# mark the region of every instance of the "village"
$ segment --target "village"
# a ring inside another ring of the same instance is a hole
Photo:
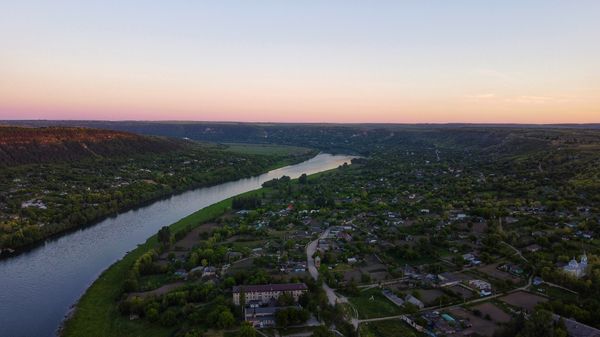
[[[390,194],[391,182],[385,178],[347,180],[346,176],[353,173],[343,172],[330,175],[327,181],[301,179],[298,183],[283,179],[267,183],[267,193],[238,199],[236,208],[210,223],[204,224],[185,233],[176,233],[163,251],[152,256],[148,275],[135,280],[138,286],[126,296],[131,301],[146,300],[139,308],[126,310],[134,321],[144,314],[144,308],[152,299],[181,289],[193,293],[195,288],[209,285],[216,294],[225,294],[225,300],[207,296],[204,300],[232,301],[232,306],[225,310],[268,336],[303,335],[310,336],[322,323],[334,324],[342,336],[354,331],[366,336],[371,331],[393,330],[420,335],[438,336],[495,335],[519,316],[533,314],[540,308],[551,308],[556,301],[575,302],[580,300],[580,291],[555,283],[561,277],[575,280],[585,278],[597,260],[593,243],[597,234],[586,223],[596,221],[587,207],[578,207],[572,212],[550,210],[543,207],[508,207],[503,216],[491,217],[482,210],[470,211],[465,207],[443,210],[434,202],[427,202],[424,190],[436,186],[412,185],[412,189]],[[554,314],[571,336],[596,336],[600,331],[575,319]],[[548,248],[557,243],[572,248],[572,256],[560,255]],[[466,173],[459,169],[448,168],[444,171],[435,168],[436,175],[451,174],[458,178]],[[426,169],[416,169],[417,177],[432,174]],[[212,327],[223,328],[229,326],[217,320]],[[540,262],[550,257],[555,262],[549,266]]]

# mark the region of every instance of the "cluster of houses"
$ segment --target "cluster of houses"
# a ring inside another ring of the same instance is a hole
[[[42,200],[38,199],[30,199],[32,200],[28,200],[21,203],[21,208],[30,208],[28,207],[43,209],[47,209],[47,206]]]
[[[470,287],[480,290],[479,291],[480,296],[488,296],[492,294],[491,289],[492,291],[492,287],[489,282],[482,280],[477,279],[473,280],[469,280],[468,283]]]
[[[406,303],[408,303],[415,306],[420,309],[424,309],[425,305],[422,301],[410,294],[405,295],[403,299],[398,296],[388,289],[384,289],[383,291],[382,289],[382,294],[389,300],[398,306],[401,307],[405,306]]]
[[[517,265],[510,263],[505,263],[498,266],[497,269],[511,274],[519,277],[523,276],[524,272],[523,268]]]
[[[434,336],[438,335],[433,331],[440,333],[444,335],[451,335],[459,333],[465,328],[471,327],[471,323],[467,320],[463,319],[458,319],[448,313],[441,313],[438,311],[429,311],[421,314],[421,318],[426,322],[427,331],[427,335]]]
[[[477,266],[481,264],[482,262],[472,253],[469,253],[462,255],[463,260],[470,264],[469,265],[473,266]]]

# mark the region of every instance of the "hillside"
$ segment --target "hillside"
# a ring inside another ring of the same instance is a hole
[[[332,153],[355,153],[366,155],[387,144],[413,144],[423,146],[435,146],[439,148],[462,148],[481,154],[506,155],[520,154],[552,148],[596,147],[600,142],[600,124],[547,125],[457,124],[291,124],[265,123],[203,122],[153,122],[131,121],[121,122],[99,121],[12,121],[20,125],[43,126],[68,126],[89,127],[116,130],[139,134],[191,139],[210,142],[279,144],[315,148]]]
[[[124,156],[133,154],[160,153],[181,149],[184,142],[154,137],[141,136],[126,132],[84,128],[66,127],[47,127],[37,128],[6,126],[0,126],[0,166],[13,166],[17,165],[77,160],[89,157],[97,157],[106,158],[116,156]]]

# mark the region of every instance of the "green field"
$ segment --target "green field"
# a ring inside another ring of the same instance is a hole
[[[282,145],[262,144],[229,143],[225,143],[228,147],[226,151],[245,154],[262,155],[302,155],[310,153],[312,150],[308,148],[302,147]]]
[[[353,306],[357,309],[358,313],[360,319],[366,319],[398,315],[402,313],[400,309],[394,304],[382,295],[380,289],[372,289],[367,291],[361,292],[359,296],[353,297],[349,297],[349,300]]]
[[[579,297],[578,295],[568,291],[552,286],[545,284],[533,288],[534,292],[540,294],[544,295],[549,296],[554,299],[559,299],[563,301],[578,301]],[[538,289],[543,290],[538,292]]]

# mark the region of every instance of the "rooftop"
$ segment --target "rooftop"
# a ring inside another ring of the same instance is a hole
[[[306,284],[302,283],[293,283],[291,284],[274,284],[258,285],[254,285],[234,286],[232,290],[234,294],[235,293],[239,293],[243,289],[244,292],[258,292],[281,291],[289,291],[308,290]]]

